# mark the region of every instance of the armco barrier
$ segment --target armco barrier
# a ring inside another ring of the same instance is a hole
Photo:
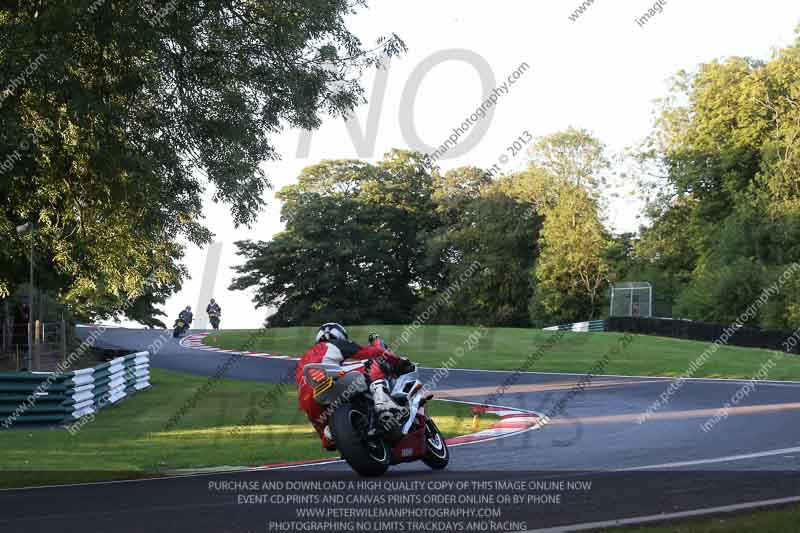
[[[605,321],[601,320],[595,320],[593,321],[589,321],[569,324],[554,326],[543,328],[544,331],[562,331],[585,332],[592,332],[605,331]]]
[[[800,344],[792,344],[790,349],[786,350],[785,342],[796,335],[794,331],[786,330],[766,330],[750,327],[737,328],[730,325],[724,325],[677,319],[653,318],[612,317],[607,320],[607,330],[615,332],[626,332],[709,342],[714,342],[723,338],[727,339],[725,345],[776,350],[796,354],[800,353]]]
[[[47,372],[28,372],[0,373],[0,429],[22,423],[68,423],[98,410],[108,405],[112,405],[136,392],[150,387],[149,353],[145,351],[117,358],[94,367],[58,374]]]

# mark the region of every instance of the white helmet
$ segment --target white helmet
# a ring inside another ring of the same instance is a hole
[[[327,323],[320,326],[316,336],[315,342],[339,340],[348,340],[348,335],[346,329],[341,325],[337,323]]]

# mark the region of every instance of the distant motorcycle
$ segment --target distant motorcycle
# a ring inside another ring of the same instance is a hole
[[[218,312],[213,312],[213,311],[208,314],[212,327],[215,331],[219,329],[220,319],[220,313]]]
[[[396,370],[397,377],[390,380],[391,396],[402,408],[389,424],[381,423],[376,414],[366,375],[356,370],[345,372],[339,365],[319,364],[309,364],[304,367],[305,380],[315,389],[313,395],[316,402],[323,406],[337,406],[330,417],[329,422],[337,448],[350,467],[363,476],[379,476],[386,472],[389,465],[420,460],[432,469],[443,469],[449,464],[449,451],[445,440],[434,422],[425,412],[424,405],[432,397],[424,395],[422,382],[418,378],[417,366],[407,361],[406,368]],[[365,366],[378,363],[374,361],[366,361]]]
[[[183,318],[178,318],[176,321],[174,326],[173,337],[177,338],[187,331],[189,327],[187,322]]]

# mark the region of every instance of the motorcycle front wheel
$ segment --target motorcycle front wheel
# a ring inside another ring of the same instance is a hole
[[[449,464],[449,449],[443,437],[432,419],[426,416],[425,427],[425,454],[422,459],[425,464],[433,469],[443,469]]]
[[[348,464],[359,474],[366,477],[380,476],[386,472],[391,461],[391,452],[387,443],[379,438],[368,439],[364,438],[368,424],[368,415],[364,410],[350,404],[346,404],[335,410],[330,421],[331,428],[337,448]]]

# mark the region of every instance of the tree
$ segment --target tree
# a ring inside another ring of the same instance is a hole
[[[568,320],[593,319],[597,311],[602,289],[609,283],[609,267],[606,260],[606,252],[609,246],[609,237],[601,221],[597,203],[584,188],[566,183],[559,192],[557,205],[544,211],[545,218],[540,237],[540,253],[535,266],[535,294],[531,307],[534,323],[540,323],[545,319]]]
[[[456,210],[479,197],[485,188],[493,182],[490,173],[477,167],[465,166],[450,170],[443,175],[437,174],[434,179],[434,200],[437,204],[437,208],[441,213],[445,214],[452,210]]]
[[[753,302],[748,300],[800,259],[800,190],[797,177],[800,165],[800,49],[797,45],[778,51],[768,62],[736,57],[701,65],[695,74],[681,73],[673,95],[666,101],[653,136],[655,149],[652,155],[667,172],[660,193],[648,208],[653,224],[642,235],[641,255],[653,265],[660,265],[671,278],[681,313],[689,317],[724,322],[741,313]],[[800,321],[792,300],[784,294],[772,299],[755,322],[774,327],[796,327]],[[736,286],[737,281],[756,285],[747,290]],[[784,291],[792,292],[791,283]]]
[[[271,324],[305,324],[337,319],[351,323],[394,323],[410,321],[436,301],[436,314],[427,319],[439,323],[477,323],[520,326],[528,324],[527,303],[531,295],[529,273],[535,256],[541,217],[534,206],[509,195],[490,180],[488,172],[474,167],[457,168],[442,176],[428,166],[420,153],[394,150],[375,165],[354,160],[324,161],[303,170],[297,184],[286,187],[279,192],[286,229],[268,242],[237,242],[244,261],[231,289],[256,288],[256,306],[278,305],[278,312],[269,319]],[[446,292],[449,301],[439,300]]]
[[[605,259],[609,267],[610,277],[619,280],[624,280],[628,279],[630,275],[640,269],[640,259],[636,254],[636,247],[638,239],[635,233],[626,232],[616,235],[610,236],[608,246],[605,251]]]
[[[637,256],[640,260],[639,266],[628,279],[638,281],[645,280],[652,283],[656,300],[660,300],[666,305],[665,316],[671,316],[671,309],[682,291],[692,279],[698,263],[700,244],[705,238],[705,226],[694,222],[695,204],[691,197],[683,196],[675,199],[673,203],[662,206],[656,203],[650,205],[647,212],[655,222],[649,227],[642,228],[641,237],[635,246]]]
[[[239,274],[230,287],[234,290],[256,288],[255,306],[278,305],[278,311],[270,320],[271,324],[311,324],[332,319],[352,323],[380,323],[409,321],[420,290],[426,285],[426,270],[424,266],[426,236],[434,229],[437,220],[431,199],[433,176],[420,153],[392,150],[377,166],[352,160],[326,161],[303,170],[296,185],[286,186],[278,195],[283,202],[282,216],[287,228],[268,242],[238,242],[239,254],[246,258],[245,263],[235,269]]]
[[[241,274],[229,288],[238,290],[254,287],[256,291],[254,301],[257,307],[276,305],[279,311],[269,320],[272,325],[291,325],[319,323],[332,320],[353,323],[392,321],[401,322],[406,320],[409,307],[409,287],[396,287],[394,273],[398,266],[391,254],[391,247],[395,242],[387,228],[381,226],[382,208],[377,205],[363,203],[353,199],[337,199],[311,193],[299,199],[293,221],[284,232],[275,235],[270,242],[237,242],[239,253],[248,260],[236,270]]]
[[[476,323],[499,326],[528,326],[527,303],[531,296],[530,271],[537,252],[538,233],[541,227],[541,217],[532,205],[506,194],[495,185],[483,187],[479,196],[471,198],[454,208],[450,202],[448,223],[442,226],[430,240],[429,255],[438,259],[441,276],[439,287],[418,308],[423,309],[451,286],[454,293],[449,303],[439,314],[437,321],[452,323]]]
[[[531,167],[542,169],[562,182],[573,184],[595,192],[606,183],[605,173],[610,169],[610,163],[606,155],[606,147],[602,142],[586,130],[579,130],[571,127],[566,130],[549,135],[539,139],[530,149]]]
[[[33,219],[41,224],[35,247],[52,268],[62,300],[76,306],[83,318],[107,317],[128,310],[139,318],[155,312],[152,306],[179,286],[186,273],[179,261],[183,253],[180,239],[199,245],[209,243],[212,233],[201,224],[202,194],[209,189],[215,201],[227,202],[236,225],[254,222],[269,181],[258,165],[279,155],[269,138],[284,127],[316,128],[322,112],[343,116],[364,98],[358,81],[362,70],[376,66],[381,54],[395,55],[405,47],[395,35],[382,40],[378,50],[366,51],[346,27],[344,18],[366,3],[359,1],[304,2],[287,0],[267,3],[220,0],[163,4],[151,1],[110,0],[102,3],[85,0],[68,3],[46,0],[38,2],[10,2],[0,9],[0,72],[12,82],[0,101],[0,161],[3,178],[0,184],[0,232],[7,245],[0,263],[23,263],[25,245],[13,232],[14,225]],[[0,292],[21,281],[16,267],[0,273]],[[126,306],[131,294],[145,297],[138,305]]]
[[[708,269],[699,273],[680,295],[676,304],[676,311],[679,317],[691,316],[695,320],[731,324],[741,316],[742,312],[758,299],[764,287],[765,275],[763,266],[756,260],[740,257],[731,263],[720,265],[709,265]],[[751,325],[758,325],[760,319],[754,318],[747,323]]]

